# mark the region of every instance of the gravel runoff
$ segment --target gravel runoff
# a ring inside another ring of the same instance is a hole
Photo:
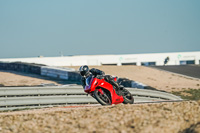
[[[126,133],[130,132],[143,133],[149,132],[156,133],[175,133],[179,132],[184,133],[191,132],[196,133],[200,132],[200,101],[185,101],[183,102],[159,103],[126,105],[122,104],[111,106],[104,106],[73,108],[59,108],[43,109],[24,111],[10,112],[4,113],[0,113],[0,132],[5,133],[45,133],[66,133],[82,132],[86,133],[95,132],[106,132]]]

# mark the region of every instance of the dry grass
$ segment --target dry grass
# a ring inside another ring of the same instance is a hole
[[[200,89],[187,89],[185,90],[172,92],[172,94],[179,96],[181,96],[182,99],[191,100],[200,100]]]
[[[4,113],[0,113],[0,132],[7,133],[11,133],[44,132],[46,133],[51,132],[55,133],[76,132],[120,132],[124,133],[129,132],[133,132],[140,133],[138,132],[167,133],[173,133],[190,131],[191,132],[196,133],[200,132],[200,101],[184,101],[186,102],[164,103],[144,104],[126,105],[120,104],[120,105],[104,107],[102,106],[96,107],[74,108],[63,108],[41,109],[34,111],[27,111]]]

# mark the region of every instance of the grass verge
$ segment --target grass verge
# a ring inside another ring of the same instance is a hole
[[[183,99],[188,100],[200,100],[200,89],[190,89],[186,90],[177,92],[173,91],[175,92],[172,92],[172,94],[179,96]]]

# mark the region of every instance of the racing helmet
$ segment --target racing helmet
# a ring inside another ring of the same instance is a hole
[[[89,71],[89,67],[86,65],[81,66],[79,69],[79,73],[80,71],[81,76],[85,76]]]

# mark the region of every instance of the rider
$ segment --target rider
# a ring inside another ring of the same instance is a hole
[[[86,83],[85,82],[86,78],[90,76],[91,74],[98,78],[102,79],[103,78],[109,83],[115,87],[116,91],[119,91],[119,86],[117,82],[115,82],[111,75],[104,75],[106,74],[102,71],[98,69],[92,68],[93,69],[88,69],[90,68],[86,65],[82,66],[79,68],[80,75],[82,76],[82,80],[81,78],[83,88],[85,88]]]

